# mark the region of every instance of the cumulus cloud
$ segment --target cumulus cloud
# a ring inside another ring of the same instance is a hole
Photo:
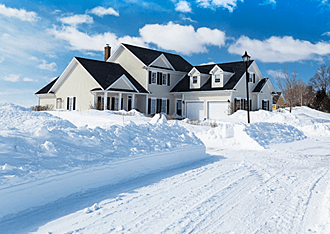
[[[229,46],[228,51],[233,54],[242,55],[246,49],[253,59],[257,59],[263,62],[277,62],[281,63],[286,62],[295,62],[305,60],[314,60],[321,61],[324,55],[330,54],[330,43],[324,42],[319,42],[315,44],[307,41],[296,39],[290,36],[279,37],[273,36],[263,41],[255,39],[251,39],[245,36],[241,36],[237,41]]]
[[[92,17],[88,15],[83,15],[79,14],[81,15],[74,15],[58,19],[62,22],[62,23],[74,26],[84,23],[91,24],[94,22]]]
[[[11,82],[18,82],[20,78],[20,75],[18,74],[11,74],[7,76],[5,76],[4,75],[3,80]]]
[[[56,66],[57,66],[55,62],[49,63],[48,64],[46,60],[40,60],[43,62],[37,66],[39,69],[51,71],[56,71]]]
[[[189,55],[193,53],[200,53],[207,52],[206,46],[211,45],[220,47],[224,46],[226,37],[224,32],[217,29],[211,29],[204,27],[195,30],[193,26],[184,26],[170,22],[164,25],[154,24],[146,25],[139,30],[140,37],[133,37],[127,36],[118,38],[115,33],[108,32],[101,34],[89,35],[86,33],[79,31],[77,28],[69,26],[63,26],[61,29],[53,28],[47,31],[52,35],[56,37],[55,38],[67,41],[73,50],[102,51],[105,44],[110,44],[113,48],[117,47],[120,43],[128,43],[136,45],[145,46],[149,43],[152,43],[165,50],[171,50],[185,55]]]
[[[174,22],[170,22],[165,25],[154,24],[146,25],[140,29],[140,34],[143,39],[147,43],[151,43],[155,44],[159,47],[166,50],[172,50],[185,55],[189,55],[193,53],[202,53],[207,52],[206,45],[212,45],[222,47],[225,43],[225,33],[217,29],[210,29],[205,27],[199,28],[195,31],[194,27],[190,25],[186,26],[172,23]]]
[[[23,77],[23,81],[26,82],[36,82],[38,81],[30,78],[25,77],[24,79]]]
[[[263,2],[258,5],[273,5],[273,8],[276,4],[276,0],[264,0]]]
[[[24,9],[18,9],[7,7],[3,4],[0,4],[0,15],[3,15],[7,17],[21,19],[19,20],[33,22],[33,21],[37,21],[38,19],[37,13],[30,11],[32,12],[29,12]]]
[[[233,12],[233,11],[237,5],[237,3],[238,1],[242,1],[243,3],[243,0],[201,0],[197,0],[198,5],[205,8],[210,8],[215,9],[221,7],[229,10],[229,12]]]
[[[141,38],[126,36],[119,39],[115,34],[110,32],[106,32],[101,34],[89,35],[86,33],[79,31],[77,28],[69,26],[65,26],[60,29],[54,27],[48,30],[49,34],[55,36],[55,38],[66,41],[70,44],[72,50],[103,51],[104,44],[110,44],[114,48],[118,46],[122,42],[143,46],[145,46],[145,44]]]
[[[281,70],[267,70],[267,74],[272,77],[275,78],[285,78],[286,76],[286,74]]]
[[[110,15],[119,16],[119,13],[112,8],[113,7],[106,8],[99,6],[97,7],[96,7],[89,11],[91,13],[96,15],[100,17],[103,17],[105,15]]]
[[[191,10],[190,3],[189,3],[186,1],[179,1],[176,5],[175,10],[181,12],[191,12]]]

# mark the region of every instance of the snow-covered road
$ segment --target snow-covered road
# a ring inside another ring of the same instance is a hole
[[[143,177],[120,186],[110,187],[75,195],[65,199],[58,203],[53,203],[30,212],[30,220],[41,219],[37,224],[42,224],[56,217],[59,210],[58,205],[62,204],[60,210],[68,215],[45,224],[33,233],[187,233],[329,233],[330,227],[330,185],[330,157],[322,155],[309,156],[302,153],[291,153],[285,150],[249,151],[242,152],[233,150],[224,150],[213,148],[207,148],[211,158],[177,169],[169,170]],[[0,228],[10,228],[10,219],[7,223],[0,224]],[[325,142],[316,142],[312,147],[322,147]],[[77,205],[63,208],[63,204],[68,204],[72,201]],[[46,210],[48,213],[44,219],[41,214]],[[16,216],[16,221],[11,223],[13,225],[18,221]],[[25,219],[23,214],[22,219],[23,224]]]

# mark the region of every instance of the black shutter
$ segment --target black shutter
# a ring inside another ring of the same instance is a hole
[[[170,86],[170,74],[168,74],[167,77],[168,77],[167,80],[167,85]]]
[[[76,102],[76,97],[73,97],[73,110],[75,110]]]
[[[160,85],[161,84],[160,73],[161,72],[157,72],[157,85]]]
[[[253,74],[253,83],[255,83],[255,74]]]
[[[167,99],[167,114],[169,114],[169,107],[170,101],[171,100]]]
[[[121,111],[123,108],[123,98],[121,98]]]
[[[107,105],[106,109],[109,110],[110,108],[110,97],[107,97]]]
[[[269,107],[269,101],[267,101],[267,110],[269,111],[270,110]]]
[[[148,98],[148,114],[151,114],[151,100],[152,99]]]
[[[70,99],[71,98],[67,97],[67,110],[69,110],[69,103]]]
[[[249,109],[250,110],[252,110],[252,100],[250,98]]]
[[[152,71],[149,71],[149,84],[153,83],[152,82],[151,80],[152,78]]]
[[[161,111],[161,106],[162,108],[161,104],[162,106],[162,100],[161,99],[157,99],[157,108],[156,106],[157,112],[155,113],[160,113]]]

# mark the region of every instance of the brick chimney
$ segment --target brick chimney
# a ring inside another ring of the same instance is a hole
[[[106,60],[110,57],[111,53],[111,46],[110,48],[109,44],[106,44],[105,48],[104,46],[104,61],[108,61]]]

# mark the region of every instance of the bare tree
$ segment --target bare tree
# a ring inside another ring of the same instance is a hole
[[[287,69],[285,68],[282,75],[278,74],[276,74],[275,79],[276,77],[277,84],[279,88],[283,94],[286,101],[287,106],[290,108],[290,112],[292,111],[292,107],[300,105],[304,104],[303,103],[304,95],[306,92],[306,86],[304,82],[301,79],[297,80],[297,73],[294,71],[291,76],[289,74]]]
[[[330,66],[328,67],[324,65],[321,65],[318,69],[315,75],[309,80],[310,84],[313,88],[315,91],[320,90],[324,90],[326,94],[328,94],[330,89]]]

